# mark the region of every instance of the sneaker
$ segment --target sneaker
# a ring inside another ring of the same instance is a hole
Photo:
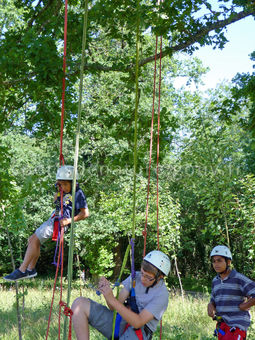
[[[34,269],[30,270],[27,269],[26,271],[27,275],[26,278],[32,278],[38,275],[37,274],[35,267]]]
[[[5,280],[8,281],[16,281],[27,278],[27,271],[24,273],[22,272],[18,269],[15,270],[10,274],[4,277]]]

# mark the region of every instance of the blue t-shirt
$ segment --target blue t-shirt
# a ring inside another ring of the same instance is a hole
[[[231,327],[238,327],[242,330],[246,331],[250,324],[250,315],[248,311],[244,311],[240,310],[239,305],[245,301],[245,298],[249,296],[255,298],[255,282],[235,270],[232,270],[229,275],[229,276],[222,280],[218,274],[213,280],[212,283],[211,302],[215,304],[216,310],[217,315],[221,316],[226,324]]]
[[[80,209],[84,208],[88,208],[85,194],[84,193],[79,187],[78,183],[76,187],[75,198],[75,211],[74,216],[78,215],[80,211]],[[66,218],[71,218],[72,214],[72,193],[65,193],[63,196],[63,217]],[[61,199],[60,194],[59,192],[56,202],[55,200],[56,207],[55,211],[55,215],[58,216],[60,215],[61,205]]]

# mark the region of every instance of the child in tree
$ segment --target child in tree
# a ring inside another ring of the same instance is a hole
[[[56,176],[56,184],[57,192],[54,197],[54,202],[56,206],[55,210],[47,221],[42,224],[28,240],[28,245],[23,262],[18,269],[15,270],[10,274],[3,278],[7,281],[15,281],[23,279],[35,277],[37,274],[35,267],[40,254],[40,245],[52,237],[54,229],[54,221],[60,216],[61,206],[61,190],[63,193],[63,218],[58,219],[61,226],[66,228],[70,225],[72,218],[72,183],[74,172],[73,166],[66,166],[61,166],[58,170]],[[77,184],[75,196],[75,214],[74,221],[77,222],[83,220],[89,216],[89,213],[85,196],[83,192]]]
[[[212,282],[212,290],[210,303],[208,305],[208,315],[218,321],[215,333],[219,340],[241,340],[246,339],[246,332],[250,324],[250,315],[248,311],[251,306],[255,305],[255,282],[235,270],[230,268],[230,266],[232,259],[232,255],[228,247],[219,244],[218,246],[214,247],[210,255],[213,267],[217,274],[217,275]]]
[[[98,289],[103,295],[106,301],[108,308],[89,299],[81,297],[74,301],[72,306],[73,314],[72,318],[75,332],[78,340],[89,340],[89,324],[95,328],[107,338],[111,339],[112,335],[113,313],[115,309],[122,318],[119,325],[119,333],[117,338],[121,340],[127,339],[132,340],[142,339],[145,340],[150,340],[157,327],[159,321],[162,317],[168,305],[169,294],[166,286],[163,277],[168,275],[170,270],[170,261],[167,255],[159,251],[155,250],[145,256],[142,263],[140,272],[136,272],[135,287],[136,307],[138,310],[134,312],[131,304],[127,306],[124,305],[125,300],[129,298],[132,285],[132,280],[131,276],[122,282],[124,287],[120,292],[118,299],[114,297],[109,281],[103,277],[99,281]]]

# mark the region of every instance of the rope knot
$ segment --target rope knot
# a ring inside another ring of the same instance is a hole
[[[64,307],[64,312],[63,310],[64,315],[69,316],[67,317],[71,317],[73,314],[73,312],[71,308],[67,307],[67,304],[65,302],[61,301],[59,303],[60,307]]]

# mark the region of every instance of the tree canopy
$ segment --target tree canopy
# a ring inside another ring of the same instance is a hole
[[[179,51],[183,51],[191,54],[197,48],[209,44],[222,49],[227,41],[223,34],[227,26],[248,16],[255,15],[255,3],[249,0],[237,1],[219,1],[215,2],[200,0],[189,2],[184,2],[180,0],[165,0],[159,7],[156,1],[141,1],[138,9],[135,0],[114,1],[91,1],[89,5],[89,15],[86,62],[84,71],[89,74],[104,72],[119,72],[124,76],[126,84],[132,79],[134,71],[135,26],[138,15],[140,19],[140,29],[142,46],[139,63],[141,67],[146,65],[154,60],[154,45],[146,42],[149,35],[162,35],[165,40],[162,53],[163,58],[168,57]],[[14,124],[18,116],[22,115],[27,129],[34,132],[39,131],[46,133],[55,129],[59,122],[59,105],[61,98],[63,31],[63,22],[64,2],[57,0],[41,0],[35,1],[5,0],[0,4],[1,19],[0,42],[0,104],[1,111],[0,132],[6,127]],[[67,122],[71,120],[76,109],[74,104],[76,100],[75,87],[79,73],[79,63],[81,52],[82,20],[83,5],[82,1],[72,0],[69,3],[68,24],[67,61],[66,118]]]

